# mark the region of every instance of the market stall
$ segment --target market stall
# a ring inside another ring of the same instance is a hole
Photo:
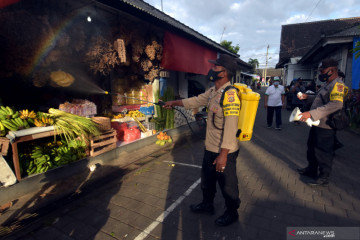
[[[15,172],[18,179],[47,171],[86,157],[93,157],[137,140],[157,134],[165,129],[174,128],[174,111],[163,109],[154,104],[161,100],[166,101],[175,99],[174,90],[166,85],[166,79],[170,75],[161,66],[163,51],[163,43],[164,31],[148,23],[127,20],[107,22],[101,20],[112,19],[112,12],[98,8],[104,18],[88,23],[85,18],[73,18],[70,27],[59,29],[59,19],[66,18],[58,11],[48,11],[52,6],[40,10],[24,0],[21,5],[16,5],[5,9],[0,15],[1,22],[0,33],[9,37],[2,40],[0,62],[4,63],[0,71],[0,78],[4,84],[0,89],[0,136],[3,140],[0,143],[2,155],[8,149],[6,160]],[[27,18],[26,22],[16,20]],[[63,8],[68,6],[59,3]]]

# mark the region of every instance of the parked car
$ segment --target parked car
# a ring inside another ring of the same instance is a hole
[[[286,88],[286,107],[288,110],[292,110],[293,109],[292,105],[292,101],[293,97],[297,97],[290,91],[292,87],[293,86],[294,86],[297,80],[298,79],[295,79],[291,81],[290,86],[289,84]],[[302,86],[304,86],[305,90],[306,93],[311,94],[315,94],[316,92],[316,88],[315,81],[312,79],[301,79],[302,83]]]

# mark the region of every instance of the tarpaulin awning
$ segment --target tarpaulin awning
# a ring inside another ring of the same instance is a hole
[[[0,0],[0,8],[3,8],[9,5],[19,2],[21,0]]]
[[[217,59],[217,52],[211,50],[205,47],[191,41],[187,39],[171,33],[167,31],[164,36],[163,53],[161,65],[164,69],[192,73],[206,75],[211,67],[213,65],[207,61],[213,59]]]

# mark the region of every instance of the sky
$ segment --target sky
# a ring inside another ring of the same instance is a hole
[[[238,53],[243,61],[248,62],[249,58],[258,59],[260,64],[259,68],[264,68],[266,64],[266,57],[267,47],[269,44],[268,62],[267,67],[274,67],[278,63],[280,47],[281,26],[283,25],[317,21],[342,18],[356,17],[360,17],[360,0],[250,0],[144,0],[144,1],[161,10],[165,13],[198,32],[218,43],[222,40],[231,41],[233,46],[240,45],[240,50]]]

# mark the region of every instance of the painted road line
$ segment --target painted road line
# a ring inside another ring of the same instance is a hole
[[[162,213],[158,216],[156,220],[152,223],[135,238],[135,240],[142,240],[146,238],[151,232],[153,230],[161,223],[162,223],[167,216],[186,198],[200,183],[201,181],[200,177],[198,180],[191,185],[185,193],[181,196],[171,205]]]
[[[192,167],[201,168],[201,166],[189,164],[182,163],[170,161],[162,161],[164,162],[171,163],[177,165],[189,166]]]

